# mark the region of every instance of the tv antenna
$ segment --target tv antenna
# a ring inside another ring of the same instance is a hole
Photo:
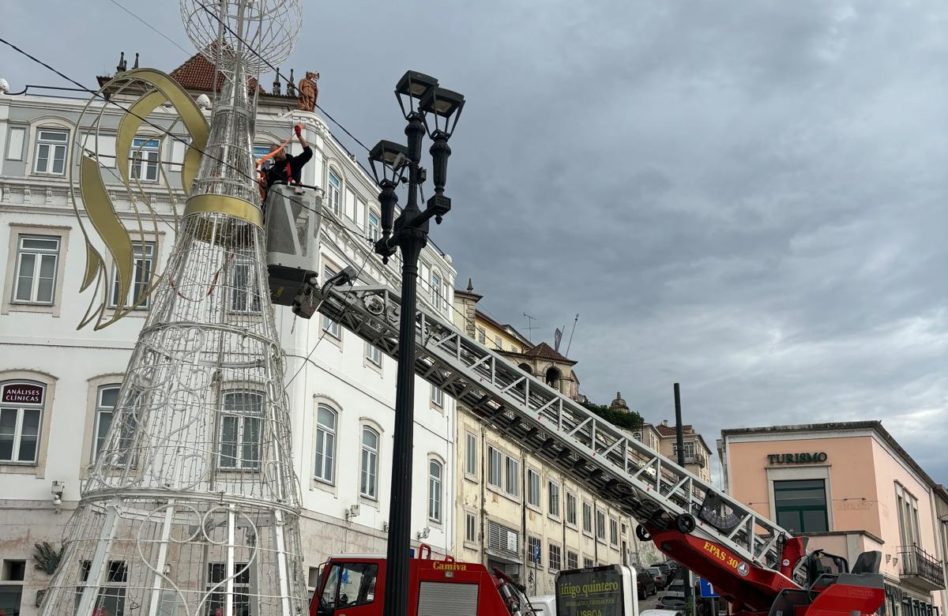
[[[536,318],[524,312],[522,315],[528,319],[528,338],[532,345],[532,330],[533,328],[532,323]]]

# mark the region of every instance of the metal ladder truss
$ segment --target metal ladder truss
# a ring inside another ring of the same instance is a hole
[[[419,305],[416,324],[417,342],[415,373],[441,389],[478,416],[535,455],[547,459],[565,473],[640,521],[662,530],[675,524],[680,514],[692,514],[696,523],[692,535],[718,543],[763,568],[779,570],[783,541],[789,533],[740,502],[734,500],[571,399],[528,374],[507,359],[463,334],[453,325]],[[319,303],[318,310],[395,359],[398,349],[399,295],[388,286],[331,287],[320,297],[315,289],[306,301]]]

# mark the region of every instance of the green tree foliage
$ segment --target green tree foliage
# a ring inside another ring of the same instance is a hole
[[[594,403],[587,401],[582,403],[583,406],[603,419],[621,428],[632,431],[640,429],[643,424],[643,420],[640,414],[633,410],[627,412],[609,408],[608,406]]]

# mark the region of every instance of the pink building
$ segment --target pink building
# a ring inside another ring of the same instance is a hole
[[[878,549],[882,554],[881,570],[886,580],[886,616],[925,616],[945,613],[948,597],[946,589],[945,553],[948,548],[948,516],[943,515],[942,503],[948,501],[946,489],[934,482],[878,421],[855,422],[732,429],[723,430],[718,444],[726,491],[795,534],[809,537],[809,550],[820,549],[846,558],[852,563],[861,552]]]

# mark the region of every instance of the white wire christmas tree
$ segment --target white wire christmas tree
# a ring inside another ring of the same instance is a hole
[[[66,531],[67,551],[42,605],[44,615],[254,616],[303,614],[307,609],[299,540],[299,486],[292,466],[289,413],[283,390],[284,367],[267,288],[264,234],[255,184],[252,150],[256,93],[250,91],[263,66],[283,61],[291,50],[300,22],[300,0],[181,0],[181,11],[189,37],[222,74],[207,145],[165,274],[152,293],[151,309],[131,358],[115,411],[113,424],[82,491],[81,501]]]

